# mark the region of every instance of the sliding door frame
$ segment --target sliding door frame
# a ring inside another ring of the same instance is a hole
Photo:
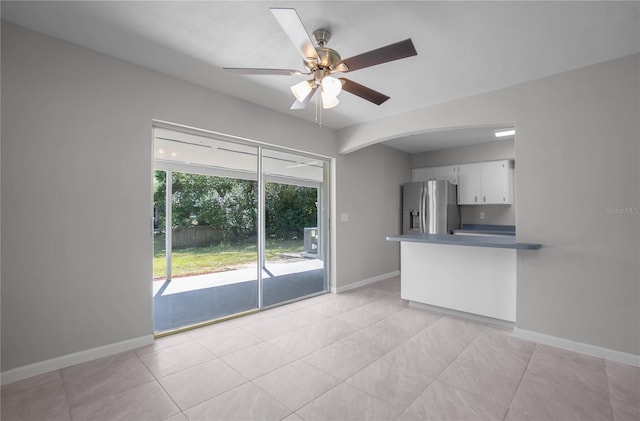
[[[265,186],[263,170],[263,148],[259,145],[257,155],[258,162],[257,165],[258,189],[258,225],[257,229],[258,270],[257,276],[258,286],[258,309],[263,310],[263,294],[264,290],[263,283],[263,271],[265,264],[265,201]]]
[[[243,179],[257,181],[257,204],[258,220],[257,229],[258,271],[257,275],[258,287],[258,311],[296,301],[304,297],[295,298],[288,301],[264,307],[263,302],[263,269],[265,265],[265,242],[266,232],[265,209],[265,188],[266,182],[274,182],[287,183],[318,188],[318,198],[319,240],[318,249],[319,255],[324,265],[324,290],[305,297],[323,294],[331,291],[332,257],[330,246],[333,242],[331,238],[331,200],[334,195],[332,179],[334,160],[330,157],[266,143],[258,141],[158,120],[152,120],[152,131],[157,128],[170,130],[256,148],[257,169],[255,173],[248,171],[217,168],[194,164],[186,164],[157,160],[153,157],[153,170],[161,170],[167,172],[166,207],[166,215],[167,221],[171,221],[172,181],[173,172],[195,173],[199,174]],[[302,157],[321,161],[323,166],[323,179],[321,183],[308,180],[290,177],[265,175],[263,161],[265,150],[293,154]],[[167,279],[171,280],[171,233],[167,230],[165,247],[166,253]]]

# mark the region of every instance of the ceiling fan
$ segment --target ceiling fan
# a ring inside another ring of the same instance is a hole
[[[324,109],[334,108],[339,102],[337,96],[343,90],[378,105],[383,103],[391,97],[343,77],[337,78],[330,76],[335,73],[345,73],[376,65],[417,55],[416,51],[411,39],[405,40],[376,49],[342,60],[338,52],[326,46],[331,36],[330,30],[318,29],[312,33],[318,47],[314,46],[294,8],[270,8],[272,13],[280,25],[301,54],[306,71],[287,69],[255,68],[241,68],[223,67],[224,70],[242,74],[265,75],[281,75],[288,76],[311,75],[312,78],[291,86],[291,90],[296,99],[290,109],[304,109],[316,92],[320,90],[322,105]]]

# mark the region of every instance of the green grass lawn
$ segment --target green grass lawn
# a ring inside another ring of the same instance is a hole
[[[217,272],[231,269],[242,264],[255,263],[257,259],[257,247],[255,242],[233,244],[222,244],[215,246],[178,249],[172,251],[172,277],[176,277]],[[295,253],[302,252],[304,248],[304,241],[300,240],[267,240],[265,247],[265,259],[271,261],[280,259],[282,253]],[[153,266],[155,279],[166,277],[166,263],[163,238],[156,238]]]

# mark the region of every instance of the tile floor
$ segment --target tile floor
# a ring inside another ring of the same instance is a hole
[[[172,420],[449,420],[640,420],[640,369],[514,338],[508,332],[487,325],[412,308],[399,298],[399,282],[396,278],[338,295],[328,294],[253,315],[157,340],[154,345],[2,386],[2,420]]]

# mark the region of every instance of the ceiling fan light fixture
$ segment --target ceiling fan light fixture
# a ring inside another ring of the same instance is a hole
[[[317,90],[321,90],[321,96],[316,103],[316,122],[321,100],[325,109],[334,108],[339,102],[337,96],[344,90],[376,105],[380,105],[390,98],[385,95],[347,79],[330,77],[332,73],[354,71],[418,55],[411,38],[353,56],[343,60],[337,51],[326,46],[331,36],[330,30],[321,28],[314,31],[315,45],[309,36],[295,8],[272,7],[271,12],[285,33],[301,55],[305,71],[286,69],[258,68],[242,68],[224,67],[223,69],[241,74],[254,75],[277,75],[288,76],[311,75],[313,79],[298,83],[290,87],[296,100],[290,109],[295,110],[305,109]]]
[[[336,97],[341,92],[342,88],[342,83],[339,79],[329,76],[324,76],[321,82],[322,88],[322,92],[330,96]]]
[[[333,108],[338,105],[340,101],[339,100],[336,95],[332,95],[324,91],[321,92],[322,104],[323,109],[329,109]]]
[[[312,89],[313,81],[311,80],[305,80],[290,87],[292,92],[295,97],[299,102],[303,102],[307,96],[311,93]]]

